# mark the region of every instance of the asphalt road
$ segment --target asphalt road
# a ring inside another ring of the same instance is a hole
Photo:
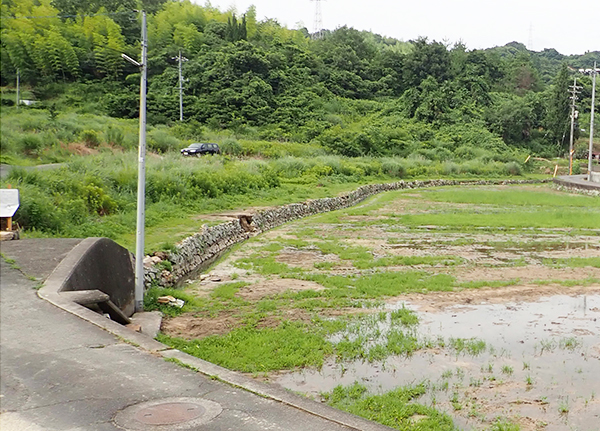
[[[223,431],[227,430],[336,431],[350,430],[383,431],[389,428],[296,396],[277,386],[267,385],[170,349],[161,352],[146,350],[141,346],[123,342],[131,331],[119,325],[122,336],[116,336],[108,329],[72,314],[38,297],[36,288],[53,273],[55,267],[81,241],[76,239],[35,239],[0,243],[3,257],[0,261],[0,427],[3,431],[100,431],[121,429],[166,431],[175,430]],[[168,358],[186,362],[200,372],[180,366]]]

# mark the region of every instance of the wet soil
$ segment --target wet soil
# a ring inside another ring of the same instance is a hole
[[[600,430],[600,276],[600,269],[590,266],[570,267],[559,262],[572,258],[600,258],[600,230],[574,233],[567,229],[550,229],[456,233],[434,226],[411,229],[389,222],[394,213],[433,211],[446,204],[419,201],[417,206],[410,197],[419,197],[421,193],[405,193],[404,197],[362,215],[343,216],[335,223],[322,223],[314,219],[300,220],[265,233],[233,252],[211,270],[211,277],[193,284],[190,289],[200,295],[207,295],[222,282],[232,280],[249,282],[235,294],[251,303],[286,291],[323,290],[323,286],[307,281],[260,274],[236,265],[236,261],[256,253],[265,254],[263,247],[277,243],[284,245],[280,251],[271,254],[276,262],[314,273],[341,275],[372,273],[373,269],[362,270],[334,254],[322,254],[314,244],[326,241],[353,247],[363,246],[376,258],[399,256],[451,256],[461,258],[456,265],[435,264],[377,268],[384,271],[420,270],[452,275],[458,283],[483,282],[495,283],[503,287],[456,288],[451,292],[432,292],[425,294],[410,294],[385,300],[387,309],[405,306],[416,311],[420,318],[418,333],[421,338],[475,338],[486,341],[486,351],[476,356],[455,354],[446,347],[420,351],[410,357],[391,357],[382,362],[327,363],[322,369],[269,374],[268,380],[318,399],[320,393],[330,391],[336,386],[362,382],[375,392],[388,391],[398,386],[427,382],[428,393],[418,401],[448,412],[462,429],[486,430],[498,416],[519,424],[522,430]],[[232,312],[213,317],[186,315],[166,320],[163,331],[170,334],[192,338],[225,333],[240,325],[240,319]],[[261,323],[267,326],[278,324],[283,318],[310,321],[310,314],[300,310],[280,310],[280,314]],[[302,239],[309,246],[293,248],[286,241]],[[329,317],[357,310],[335,310]]]
[[[464,304],[454,305],[446,298],[443,305],[433,300],[424,305],[417,300],[396,302],[389,307],[405,306],[416,311],[421,319],[419,333],[421,337],[434,339],[438,337],[475,338],[486,341],[487,350],[479,355],[455,354],[445,349],[435,349],[419,352],[411,357],[392,357],[380,363],[353,362],[341,364],[329,361],[321,370],[303,370],[298,372],[273,374],[271,380],[291,390],[301,392],[318,399],[321,392],[328,392],[338,385],[348,385],[358,381],[367,385],[373,392],[386,392],[398,386],[426,382],[429,388],[426,396],[419,400],[451,414],[460,429],[488,429],[497,418],[501,417],[520,425],[522,430],[595,430],[600,418],[600,342],[600,287],[583,293],[568,289],[566,294],[520,300],[506,300],[495,303]]]

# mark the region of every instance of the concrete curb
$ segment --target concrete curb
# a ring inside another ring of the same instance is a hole
[[[155,340],[146,335],[131,330],[89,309],[71,301],[60,293],[63,286],[75,267],[79,264],[85,254],[100,238],[87,238],[75,246],[59,264],[46,280],[43,286],[38,292],[38,296],[59,308],[95,325],[104,330],[141,349],[165,359],[174,359],[208,377],[217,379],[232,386],[238,387],[259,396],[273,400],[313,415],[347,427],[354,430],[367,431],[383,431],[393,429],[388,427],[294,394],[282,388],[256,381],[237,372],[229,370],[174,349]]]
[[[572,192],[576,192],[590,195],[595,196],[600,196],[600,183],[587,180],[587,175],[573,175],[569,176],[567,175],[565,176],[560,176],[553,179],[553,182],[560,188],[566,189],[566,191]]]

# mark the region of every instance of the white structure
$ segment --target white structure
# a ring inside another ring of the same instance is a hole
[[[3,231],[12,231],[12,218],[19,207],[19,191],[16,189],[0,189],[0,218],[2,221],[1,226]]]

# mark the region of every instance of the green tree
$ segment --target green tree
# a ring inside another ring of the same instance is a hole
[[[451,74],[451,65],[449,52],[443,44],[438,42],[434,42],[428,43],[427,38],[420,38],[413,42],[413,50],[405,57],[404,72],[405,87],[417,87],[426,79],[430,76],[438,82],[442,82],[450,78]]]
[[[549,135],[550,141],[559,148],[566,149],[568,145],[569,139],[568,133],[570,122],[570,99],[569,86],[571,82],[567,65],[564,62],[560,70],[555,78],[549,94],[546,119],[545,124]]]

